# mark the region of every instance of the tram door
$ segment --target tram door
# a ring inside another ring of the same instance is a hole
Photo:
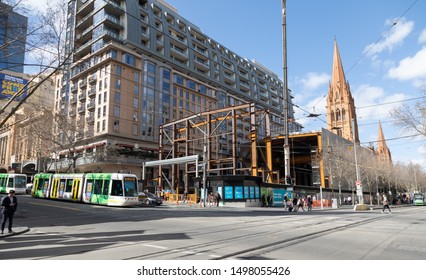
[[[58,194],[60,181],[60,178],[54,178],[53,181],[52,189],[50,193],[50,198],[58,198]]]
[[[71,196],[73,201],[76,201],[82,199],[79,196],[81,185],[81,180],[80,178],[78,179],[74,179],[73,182]]]
[[[109,192],[109,186],[110,180],[96,179],[94,181],[94,185],[90,202],[96,204],[106,205],[108,204]]]

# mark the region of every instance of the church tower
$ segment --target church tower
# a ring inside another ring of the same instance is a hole
[[[352,142],[354,141],[359,143],[357,120],[354,100],[351,94],[349,83],[346,80],[337,44],[336,39],[334,43],[333,69],[332,70],[332,80],[330,84],[327,99],[327,118],[328,130],[333,132]],[[354,129],[352,129],[352,125],[354,125]]]
[[[387,146],[382,128],[381,123],[379,120],[378,133],[378,140],[377,145],[376,154],[379,159],[383,161],[389,162],[393,161],[391,159],[391,154],[389,149]]]

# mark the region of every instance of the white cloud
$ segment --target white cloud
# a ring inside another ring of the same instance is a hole
[[[426,78],[426,47],[418,52],[412,57],[408,57],[400,61],[398,66],[390,69],[388,72],[388,77],[402,81],[415,79],[422,78]]]
[[[68,0],[23,0],[21,3],[22,5],[28,9],[31,13],[36,14],[40,12],[44,12],[46,9],[49,2],[49,6],[53,6],[57,4],[58,3],[63,3],[63,5],[67,5]]]
[[[421,33],[418,39],[418,43],[421,44],[426,43],[426,27]]]
[[[396,102],[406,99],[408,97],[402,93],[397,93],[389,94],[385,92],[383,88],[379,87],[371,86],[367,84],[363,84],[356,89],[353,93],[354,98],[357,111],[357,116],[360,121],[367,120],[365,121],[371,122],[371,119],[383,119],[387,117],[390,110],[394,107]]]
[[[384,36],[379,42],[371,44],[365,47],[364,52],[369,56],[373,56],[387,50],[392,53],[393,48],[402,44],[404,39],[410,34],[414,27],[414,21],[406,21],[403,17],[392,28],[385,32]],[[392,26],[395,21],[387,20],[385,24],[386,27]]]
[[[318,73],[310,72],[303,78],[299,79],[299,82],[303,85],[304,89],[309,91],[317,89],[324,85],[328,84],[328,83],[331,79],[330,75],[326,73]]]

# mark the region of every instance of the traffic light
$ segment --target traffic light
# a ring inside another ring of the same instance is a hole
[[[292,180],[290,175],[287,175],[286,178],[286,183],[287,185],[291,185],[292,184]]]

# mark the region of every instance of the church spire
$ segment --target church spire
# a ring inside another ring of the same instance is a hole
[[[377,141],[378,141],[376,153],[378,157],[384,160],[391,161],[391,154],[389,149],[387,146],[384,135],[383,131],[380,120],[379,122],[378,127],[378,137]]]
[[[357,120],[354,100],[351,94],[349,83],[346,80],[342,63],[336,40],[334,42],[333,66],[332,71],[332,78],[329,89],[327,100],[327,119],[328,129],[346,139],[359,143]]]
[[[345,88],[346,84],[346,80],[340,55],[338,48],[337,42],[335,39],[334,44],[333,67],[332,70],[332,82],[331,86],[336,87],[338,87],[342,89]]]

